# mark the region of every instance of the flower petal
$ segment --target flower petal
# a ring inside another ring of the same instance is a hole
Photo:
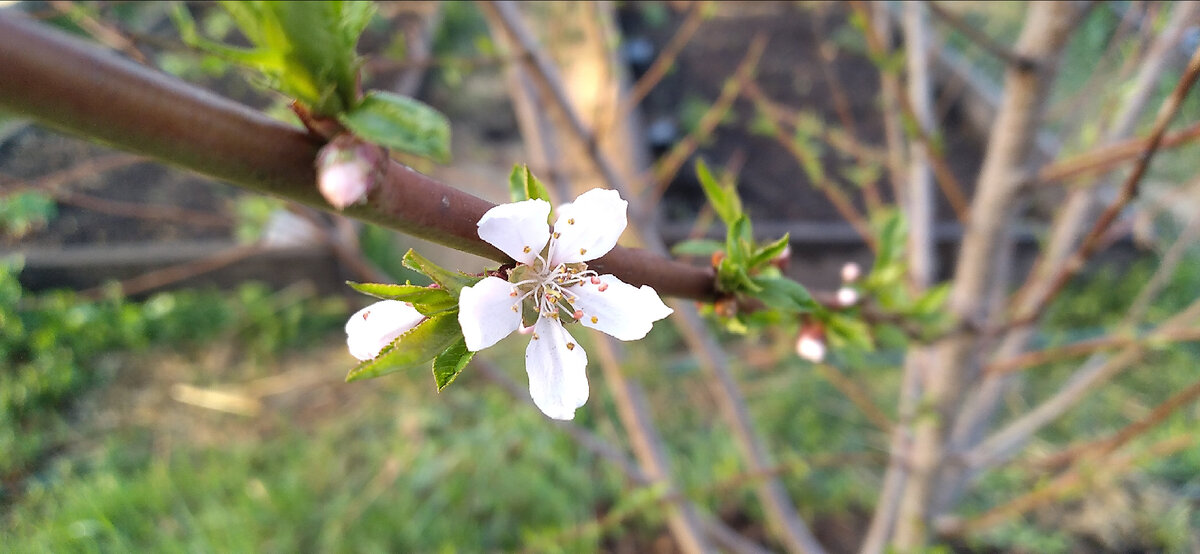
[[[512,284],[498,277],[489,276],[469,287],[463,288],[460,293],[458,318],[468,350],[478,351],[493,345],[519,328],[521,324],[518,302],[519,298],[513,295],[516,289]]]
[[[598,258],[612,250],[627,224],[627,203],[615,190],[593,189],[580,195],[574,202],[559,206],[557,219],[554,226],[555,240],[551,242],[549,260],[551,267],[564,263],[584,262]]]
[[[360,360],[365,361],[375,358],[381,350],[402,334],[420,323],[425,317],[409,304],[394,300],[384,300],[370,305],[355,313],[348,321],[345,327],[348,347],[351,354]]]
[[[623,282],[613,275],[600,275],[598,284],[588,281],[565,290],[574,295],[570,300],[572,307],[582,312],[583,316],[579,321],[585,326],[604,332],[618,339],[627,341],[641,339],[650,331],[653,323],[670,315],[674,311],[664,304],[654,289],[646,285],[638,288]]]
[[[586,375],[587,356],[583,349],[555,318],[540,317],[534,327],[533,336],[526,351],[526,367],[529,378],[531,396],[537,406],[550,418],[562,420],[574,419],[575,410],[585,404],[590,393]]]
[[[531,199],[519,202],[498,205],[490,209],[482,216],[477,225],[480,238],[496,247],[517,261],[524,264],[532,264],[551,237],[547,222],[551,207],[549,203],[539,199]]]

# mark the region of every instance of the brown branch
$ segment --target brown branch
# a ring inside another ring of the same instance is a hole
[[[959,16],[947,10],[936,2],[926,0],[922,2],[930,9],[931,13],[985,51],[999,59],[1008,65],[1021,70],[1033,70],[1036,65],[1036,61],[1011,50],[972,26]]]
[[[229,248],[202,259],[191,261],[152,271],[118,282],[118,288],[123,296],[136,295],[176,283],[183,280],[210,272],[262,253],[266,249],[259,245],[243,245]],[[103,297],[111,289],[107,284],[79,292],[81,298],[96,300]]]
[[[766,46],[766,36],[760,34],[751,42],[746,54],[731,77],[726,81],[719,96],[702,116],[695,129],[682,140],[676,143],[668,153],[659,160],[649,175],[643,178],[646,183],[644,197],[648,205],[655,205],[678,172],[696,150],[703,139],[711,135],[716,128],[725,117],[740,94],[753,83],[753,76]]]
[[[233,226],[233,221],[224,215],[187,209],[171,205],[156,205],[117,201],[64,190],[53,190],[48,193],[56,201],[93,211],[118,216],[183,224],[204,227],[227,228]]]
[[[1110,436],[1070,447],[1061,452],[1037,461],[1036,465],[1042,467],[1057,467],[1080,460],[1085,456],[1104,456],[1120,448],[1136,437],[1146,432],[1161,423],[1178,409],[1200,398],[1200,380],[1164,401],[1145,417],[1126,426]]]
[[[827,380],[858,408],[871,423],[884,432],[890,432],[894,424],[888,416],[879,408],[866,390],[857,382],[845,375],[833,366],[823,363],[819,363],[815,365],[819,374]]]
[[[916,124],[913,135],[924,147],[936,181],[960,223],[966,223],[969,216],[969,203],[964,192],[964,188],[953,173],[943,153],[926,129]],[[861,2],[853,2],[853,7],[860,15],[866,26],[865,31],[868,49],[873,55],[881,58],[888,55],[879,36],[868,10]],[[897,85],[893,90],[896,103],[903,117],[911,121],[917,121],[916,113],[911,97],[906,89]],[[899,181],[892,186],[900,187],[903,180],[899,168],[892,169],[893,178]],[[896,81],[895,77],[880,68],[881,80]],[[890,91],[894,87],[884,86],[885,91]]]
[[[994,376],[1015,372],[1052,362],[1060,361],[1094,353],[1100,351],[1126,347],[1141,343],[1180,342],[1200,341],[1200,329],[1181,329],[1158,333],[1142,338],[1112,336],[1080,341],[1059,347],[1038,351],[1026,352],[1014,357],[989,364],[984,370],[985,375]]]
[[[837,57],[837,47],[825,37],[823,19],[815,14],[810,19],[811,28],[818,42],[817,59],[830,92],[830,96],[833,101],[834,109],[846,132],[847,137],[857,148],[859,141],[857,127],[852,108],[844,87],[836,72],[834,65]],[[876,182],[863,183],[863,195],[869,213],[881,207],[882,201]]]
[[[822,192],[837,211],[855,230],[869,247],[873,250],[877,250],[877,245],[869,224],[865,218],[855,207],[848,197],[836,184],[827,177],[823,181],[811,183],[813,187]],[[780,121],[774,117],[774,112],[763,112],[773,119],[773,138],[803,167],[807,165],[806,156],[792,138],[784,134],[780,125]],[[749,81],[746,86],[748,96],[755,97],[763,97],[762,93],[754,81]]]
[[[1071,470],[1058,477],[1048,484],[992,509],[968,521],[962,522],[939,522],[939,530],[943,535],[962,536],[980,533],[1008,520],[1065,497],[1085,492],[1087,487],[1096,482],[1095,469],[1103,470],[1109,479],[1132,469],[1144,459],[1155,460],[1194,446],[1197,439],[1189,434],[1167,438],[1148,447],[1143,452],[1110,458],[1103,467],[1095,467],[1095,463],[1086,463],[1082,460]]]
[[[0,190],[0,198],[25,191],[38,191],[53,192],[64,185],[87,177],[91,177],[98,174],[145,161],[142,157],[119,153],[89,159],[64,169],[55,171],[31,180],[21,180],[9,177],[3,184],[4,189]]]
[[[1113,170],[1117,166],[1127,161],[1140,157],[1147,149],[1154,136],[1132,138],[1105,146],[1047,165],[1038,172],[1035,184],[1041,186],[1062,182],[1094,173]],[[1190,143],[1200,137],[1200,121],[1186,127],[1162,136],[1158,149],[1165,149]]]
[[[139,63],[145,65],[149,64],[147,58],[136,47],[133,41],[126,37],[123,33],[109,25],[81,11],[83,7],[74,3],[61,0],[56,0],[49,2],[53,9],[72,20],[99,42],[112,49],[121,51]]]
[[[0,107],[69,133],[81,135],[266,194],[285,198],[325,211],[336,211],[317,193],[314,160],[321,141],[298,129],[285,125],[251,109],[122,58],[34,22],[4,14],[0,18],[0,63],[6,70],[0,82]],[[345,214],[463,251],[507,263],[507,256],[477,236],[476,222],[493,204],[448,186],[399,163],[391,162],[381,183],[365,203],[347,208]],[[631,283],[652,285],[660,294],[703,300],[715,298],[712,269],[694,267],[642,250],[619,247],[591,265],[603,273],[612,273]]]
[[[693,2],[686,18],[651,65],[632,87],[627,96],[623,97],[608,124],[598,127],[597,136],[603,138],[619,122],[625,120],[670,71],[679,55],[699,29],[705,18],[710,2]]]
[[[887,164],[887,153],[876,146],[861,144],[845,130],[835,125],[821,125],[821,138],[834,148],[847,155],[856,158],[860,163]],[[768,112],[768,116],[777,121],[785,122],[794,128],[803,124],[807,116],[818,120],[818,116],[783,105],[770,98],[758,86],[752,86],[743,91],[746,97],[752,101],[759,109]]]
[[[1167,127],[1181,106],[1189,91],[1200,76],[1200,47],[1194,53],[1174,90],[1161,106],[1153,128],[1133,170],[1125,180],[1116,198],[1106,207],[1073,254],[1069,257],[1044,291],[1033,300],[1031,310],[1017,316],[1010,326],[1021,326],[1033,322],[1043,313],[1044,309],[1098,250],[1108,229],[1123,209],[1137,196],[1141,179],[1145,174],[1164,137]],[[1016,294],[1015,305],[1024,305],[1026,300],[1023,296],[1033,293],[1027,288]]]

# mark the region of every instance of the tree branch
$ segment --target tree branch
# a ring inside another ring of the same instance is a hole
[[[0,80],[0,107],[66,132],[94,139],[266,194],[288,199],[325,211],[336,212],[319,194],[315,185],[314,159],[321,142],[303,131],[274,120],[254,110],[135,63],[37,23],[10,15],[0,16],[0,66],[4,66],[4,78]],[[494,204],[453,188],[394,161],[389,164],[385,178],[364,204],[348,207],[344,214],[470,253],[506,263],[508,257],[478,237],[475,223]],[[662,294],[704,300],[716,297],[712,269],[694,267],[642,250],[619,247],[590,266],[602,273],[611,273],[634,285],[649,284]]]

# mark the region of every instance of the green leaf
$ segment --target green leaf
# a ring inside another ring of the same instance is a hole
[[[918,315],[932,315],[943,310],[951,290],[950,283],[948,282],[930,288],[920,297],[915,301],[912,308],[912,312]]]
[[[526,164],[516,164],[509,176],[510,196],[512,202],[518,202],[530,199],[540,199],[552,204],[547,188],[532,173]]]
[[[850,347],[868,351],[873,351],[875,347],[870,328],[863,320],[831,312],[825,322],[826,335],[833,349],[842,349]]]
[[[745,267],[749,266],[749,262],[754,245],[752,226],[748,217],[740,214],[727,231],[726,248],[727,258],[737,265]]]
[[[433,370],[438,393],[455,380],[467,364],[473,357],[475,353],[468,350],[465,344],[465,339],[461,338],[434,359]]]
[[[781,255],[788,247],[790,238],[790,234],[785,234],[782,238],[764,246],[756,251],[751,257],[748,266],[752,268],[756,268],[762,265],[769,263]]]
[[[710,256],[717,252],[723,251],[725,246],[722,242],[710,239],[688,239],[680,242],[671,247],[671,253],[676,256]]]
[[[742,214],[742,206],[735,189],[731,186],[724,186],[720,184],[710,171],[703,159],[699,159],[696,164],[697,177],[710,203],[717,214],[727,226],[731,226]]]
[[[387,300],[395,300],[411,303],[417,311],[427,316],[436,314],[457,307],[457,299],[444,289],[407,284],[403,285],[395,284],[361,283],[347,282],[348,285],[358,291],[368,295]]]
[[[483,278],[444,269],[410,249],[403,257],[404,265],[427,276],[444,289],[456,300],[462,288],[473,285]]]
[[[806,288],[794,281],[783,277],[765,276],[754,276],[749,279],[761,290],[754,295],[763,301],[768,307],[788,312],[805,313],[817,310],[819,306],[809,293]]]
[[[736,263],[727,256],[718,264],[717,271],[717,289],[726,292],[734,293],[739,292],[758,292],[759,286],[751,280],[744,267]]]
[[[412,154],[428,157],[441,162],[449,161],[450,154],[450,124],[445,116],[431,107],[412,98],[376,91],[367,95],[358,106],[339,116],[339,120],[358,136],[369,141]]]
[[[457,341],[463,340],[456,311],[432,317],[427,319],[399,337],[383,350],[376,358],[362,363],[350,371],[346,378],[347,382],[377,377],[398,371],[409,369],[426,363],[440,354]]]

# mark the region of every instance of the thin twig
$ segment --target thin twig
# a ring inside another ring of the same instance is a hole
[[[146,161],[143,157],[119,153],[87,159],[62,170],[58,170],[31,180],[21,180],[9,177],[0,185],[0,198],[27,191],[39,191],[52,192],[67,184],[84,178],[93,177],[98,174]]]
[[[1185,97],[1200,76],[1200,47],[1193,55],[1174,90],[1161,106],[1153,129],[1135,167],[1125,180],[1116,198],[1106,207],[1077,248],[1051,280],[1049,286],[1032,301],[1032,309],[1017,316],[1010,326],[1020,326],[1033,322],[1043,313],[1044,309],[1086,263],[1098,249],[1106,231],[1125,207],[1137,196],[1140,183],[1157,151],[1168,126],[1182,104]],[[1017,293],[1015,304],[1023,305],[1022,296],[1032,293],[1027,289]]]
[[[1142,357],[1149,347],[1146,343],[1136,342],[1125,347],[1117,354],[1103,363],[1088,363],[1074,373],[1065,385],[1050,397],[991,435],[961,457],[962,465],[976,470],[1001,464],[1013,455],[1017,447],[1044,427],[1061,416],[1085,398],[1089,392],[1112,378]],[[1165,334],[1193,328],[1200,313],[1200,298],[1155,328],[1150,334]]]
[[[867,245],[873,250],[877,250],[878,246],[873,235],[869,224],[866,219],[857,209],[845,193],[826,176],[823,181],[811,183],[814,188],[822,192],[837,211],[855,230]],[[821,163],[819,159],[813,160],[803,152],[792,138],[783,133],[779,120],[774,118],[775,113],[770,111],[763,112],[773,119],[773,137],[796,161],[802,168],[811,163]],[[746,86],[748,96],[759,97],[763,95],[754,81],[749,81]],[[806,171],[810,175],[825,175],[824,171]]]
[[[835,367],[824,363],[819,363],[815,365],[819,374],[827,380],[858,408],[871,423],[884,432],[892,431],[894,424],[890,419],[877,405],[866,390],[857,382],[845,375]]]
[[[1028,185],[1041,187],[1057,184],[1066,184],[1069,180],[1099,172],[1112,170],[1124,162],[1138,158],[1143,155],[1154,136],[1129,138],[1123,141],[1096,148],[1087,152],[1047,165],[1038,172],[1035,182]],[[1159,144],[1159,149],[1165,149],[1190,143],[1200,137],[1200,121],[1181,129],[1164,135]]]
[[[857,149],[859,141],[857,127],[849,99],[834,66],[837,55],[837,47],[825,37],[824,24],[820,15],[814,14],[810,19],[810,26],[818,44],[817,59],[828,87],[835,111],[845,130],[848,139],[854,143]],[[863,197],[866,203],[869,214],[882,206],[882,200],[875,182],[863,184]]]
[[[969,216],[969,204],[963,187],[951,169],[936,141],[923,126],[918,125],[913,129],[913,136],[924,148],[940,189],[950,205],[960,223],[966,223]],[[880,77],[885,98],[885,106],[894,104],[893,108],[898,108],[900,115],[910,120],[918,121],[914,105],[909,93],[904,87],[900,87],[896,76],[880,67]],[[883,42],[867,9],[861,2],[855,2],[851,5],[860,15],[866,27],[864,31],[869,51],[876,57],[883,58],[888,54],[884,49]],[[900,191],[905,180],[901,166],[903,160],[902,147],[898,142],[898,137],[891,137],[889,141],[889,152],[897,150],[889,156],[894,158],[890,172],[894,181],[893,186],[897,188],[897,198],[906,198]],[[900,133],[903,128],[899,123],[899,118],[893,113],[895,129],[889,132],[889,136]],[[882,4],[875,9],[887,10]],[[885,124],[889,115],[885,112]],[[892,142],[898,143],[893,147]]]
[[[82,11],[84,7],[75,3],[59,0],[49,2],[51,6],[61,14],[67,17],[84,29],[96,40],[112,49],[121,51],[140,64],[149,65],[147,58],[136,47],[133,41],[126,37],[122,32]]]
[[[1146,336],[1142,338],[1110,336],[1080,341],[1062,346],[1039,351],[1027,352],[1015,357],[989,364],[984,371],[985,375],[996,376],[1014,372],[1049,363],[1073,358],[1105,350],[1127,347],[1139,343],[1154,343],[1200,341],[1200,329],[1181,329]]]
[[[263,252],[265,248],[259,245],[244,245],[232,247],[205,258],[199,259],[148,272],[133,278],[120,281],[117,286],[123,296],[140,294],[219,269]],[[109,286],[101,286],[81,291],[78,296],[87,299],[101,299],[111,290]]]
[[[642,178],[648,185],[644,196],[646,204],[652,206],[656,204],[679,171],[700,145],[701,141],[710,136],[732,107],[733,103],[739,96],[753,81],[754,74],[766,46],[766,35],[759,34],[751,43],[745,55],[732,76],[726,81],[719,96],[702,116],[694,129],[685,137],[674,145],[671,150],[658,161],[648,176]]]
[[[1054,455],[1039,460],[1035,463],[1041,467],[1057,467],[1088,456],[1103,456],[1120,448],[1138,436],[1143,434],[1164,421],[1178,409],[1200,398],[1200,380],[1159,404],[1151,413],[1139,420],[1131,423],[1110,436],[1070,447]]]
[[[1079,461],[1075,468],[1063,474],[1048,484],[992,509],[968,521],[945,524],[940,526],[943,535],[962,536],[980,533],[1008,520],[1065,497],[1087,491],[1088,485],[1094,485],[1099,477],[1096,470],[1103,470],[1104,476],[1111,478],[1130,470],[1143,461],[1156,460],[1195,445],[1197,439],[1189,434],[1167,438],[1152,445],[1140,452],[1104,460],[1104,466],[1097,466],[1101,461]]]
[[[1036,66],[1036,61],[1011,50],[972,26],[959,16],[947,10],[936,2],[927,0],[922,3],[928,7],[931,13],[948,25],[958,31],[965,37],[988,53],[996,57],[1005,63],[1019,70],[1031,70]]]
[[[620,122],[628,118],[637,107],[670,71],[679,55],[699,29],[706,16],[710,3],[703,1],[692,3],[687,16],[655,60],[629,91],[628,95],[622,97],[620,103],[607,124],[598,126],[597,135],[601,140]]]
[[[170,205],[155,205],[130,202],[117,201],[65,190],[51,190],[48,194],[58,202],[101,213],[125,217],[182,224],[203,227],[230,228],[234,221],[225,215],[188,209]]]

